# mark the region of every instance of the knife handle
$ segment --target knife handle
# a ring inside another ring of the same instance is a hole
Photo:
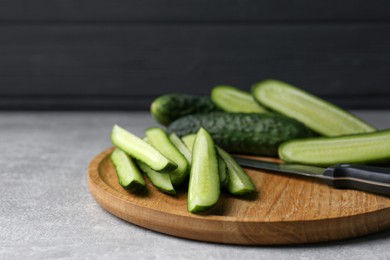
[[[327,180],[328,184],[336,188],[346,188],[360,190],[385,195],[390,195],[390,168],[386,168],[369,166],[365,165],[347,164],[337,164],[339,165],[332,166],[326,169],[324,173],[325,176],[332,177]]]

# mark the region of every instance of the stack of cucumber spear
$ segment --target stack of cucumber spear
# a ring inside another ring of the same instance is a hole
[[[382,163],[390,160],[390,130],[378,131],[372,126],[341,108],[284,82],[273,80],[264,80],[254,85],[251,93],[229,86],[218,86],[213,88],[210,97],[175,94],[163,95],[154,100],[151,106],[151,112],[155,119],[167,129],[156,127],[145,130],[145,138],[141,139],[117,125],[113,128],[111,138],[116,148],[111,157],[116,169],[119,181],[122,186],[135,192],[146,187],[141,171],[148,177],[153,185],[161,191],[170,194],[175,194],[175,188],[188,184],[188,211],[195,213],[207,210],[216,203],[222,189],[233,195],[242,195],[255,192],[256,188],[250,178],[229,153],[236,153],[278,157],[287,162],[326,166],[338,163]]]

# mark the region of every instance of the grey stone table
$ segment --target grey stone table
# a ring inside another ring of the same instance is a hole
[[[87,167],[92,158],[103,150],[111,146],[109,135],[113,124],[119,124],[138,135],[143,135],[144,129],[156,124],[147,112],[0,112],[0,259],[193,259],[345,259],[390,259],[390,230],[364,237],[329,243],[293,246],[245,246],[225,245],[187,240],[158,233],[130,224],[115,217],[101,208],[90,195],[87,185]],[[390,111],[354,111],[359,115],[381,129],[390,127]]]

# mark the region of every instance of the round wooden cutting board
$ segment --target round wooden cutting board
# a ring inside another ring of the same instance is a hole
[[[258,194],[250,197],[240,198],[223,193],[218,203],[209,212],[199,215],[187,213],[186,191],[184,187],[175,197],[157,191],[147,180],[147,187],[146,191],[136,194],[127,191],[119,185],[115,170],[109,156],[113,148],[106,150],[93,159],[89,167],[88,181],[91,194],[102,207],[114,215],[131,223],[156,231],[171,235],[190,239],[222,243],[256,245],[296,244],[338,240],[365,235],[389,228],[390,224],[390,198],[352,190],[337,190],[315,180],[270,173],[262,171],[246,169],[257,187]]]

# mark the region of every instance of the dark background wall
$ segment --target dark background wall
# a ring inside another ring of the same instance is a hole
[[[275,78],[289,82],[347,108],[390,108],[390,0],[374,1],[331,0],[325,1],[302,0],[298,1],[276,0],[188,0],[142,0],[136,1],[64,0],[2,0],[0,4],[0,109],[148,109],[150,101],[159,94],[173,92],[207,95],[213,86],[220,84],[234,85],[248,91],[253,83],[266,78]]]

